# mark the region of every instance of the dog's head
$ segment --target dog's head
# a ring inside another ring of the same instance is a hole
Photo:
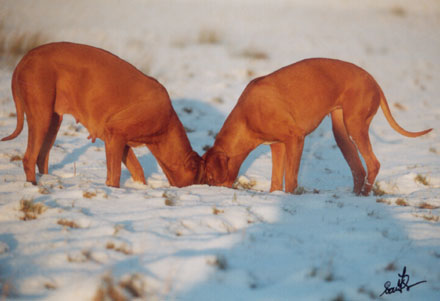
[[[168,165],[163,162],[159,162],[160,165],[167,177],[171,186],[183,187],[195,184],[202,184],[202,172],[204,169],[202,166],[202,159],[195,151],[191,151],[191,152],[187,154],[184,160],[183,164],[180,164],[172,166]]]
[[[194,151],[192,151],[185,159],[184,163],[185,173],[186,182],[189,183],[186,185],[197,184],[202,184],[202,180],[204,172],[204,159],[203,161],[199,154]]]
[[[232,186],[228,182],[228,166],[229,158],[225,153],[221,151],[216,151],[213,147],[204,154],[202,158],[203,162],[202,165],[204,169],[202,179],[202,183],[214,186]]]

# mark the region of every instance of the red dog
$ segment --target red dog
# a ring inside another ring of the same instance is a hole
[[[159,162],[171,185],[180,187],[199,182],[200,156],[192,149],[184,129],[173,108],[166,89],[154,79],[143,74],[127,62],[104,50],[84,45],[63,42],[44,45],[34,49],[24,56],[15,69],[12,79],[12,92],[17,112],[17,127],[11,135],[1,140],[10,140],[19,135],[23,128],[24,114],[26,114],[29,129],[27,149],[23,159],[23,164],[27,181],[36,184],[35,165],[39,168],[40,173],[48,173],[49,151],[53,145],[64,114],[70,114],[88,129],[92,141],[100,137],[105,143],[107,166],[107,186],[120,187],[121,161],[126,165],[135,181],[146,183],[142,168],[131,148],[133,146],[146,145]]]
[[[409,137],[416,137],[428,133],[431,129],[415,133],[406,131],[398,125],[392,116],[382,90],[370,74],[353,64],[337,60],[316,58],[301,61],[281,69],[271,74],[251,81],[242,94],[235,107],[226,120],[216,139],[214,146],[203,156],[205,160],[205,173],[203,182],[210,184],[231,187],[242,163],[252,150],[262,143],[271,144],[272,160],[272,174],[271,191],[283,189],[283,176],[285,176],[285,191],[293,193],[297,185],[297,178],[305,136],[312,132],[321,122],[326,115],[331,114],[335,139],[351,169],[354,181],[354,194],[369,195],[381,165],[373,153],[368,134],[370,122],[380,106],[391,127],[399,133]],[[358,150],[364,158],[368,172],[367,176],[358,154]]]

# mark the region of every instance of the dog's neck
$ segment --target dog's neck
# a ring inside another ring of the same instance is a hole
[[[227,186],[231,187],[238,175],[241,165],[252,150],[256,148],[262,142],[252,136],[246,128],[238,128],[230,129],[227,127],[223,127],[221,131],[217,136],[213,148],[215,152],[223,152],[228,158],[228,175]]]
[[[197,170],[193,171],[186,168],[187,160],[193,160],[195,161],[196,157],[191,157],[193,151],[188,138],[182,125],[178,119],[174,120],[170,120],[169,128],[156,143],[147,145],[150,150],[158,162],[165,174],[171,186],[175,186],[179,187],[191,185],[196,177],[198,172]],[[193,173],[192,176],[187,175]],[[193,163],[198,165],[198,162]]]

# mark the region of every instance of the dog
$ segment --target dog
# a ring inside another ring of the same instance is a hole
[[[369,126],[375,114],[380,106],[388,122],[394,130],[405,136],[416,137],[426,134],[433,129],[416,132],[408,132],[398,125],[392,116],[384,95],[380,87],[371,75],[356,65],[339,60],[320,58],[313,58],[300,61],[280,69],[268,75],[252,80],[245,89],[217,136],[214,145],[203,155],[204,175],[202,182],[212,185],[232,187],[242,163],[251,151],[261,144],[270,144],[272,156],[272,174],[270,191],[282,190],[284,178],[286,192],[293,193],[297,186],[297,179],[305,136],[314,131],[326,115],[331,114],[334,137],[352,172],[354,185],[353,192],[357,195],[368,195],[379,171],[380,164],[373,152],[369,138]],[[365,161],[368,174],[366,173],[359,156],[358,150]]]
[[[12,78],[12,93],[17,113],[17,126],[13,133],[1,140],[11,140],[22,132],[25,113],[28,124],[28,145],[22,161],[27,180],[36,185],[35,164],[41,174],[48,174],[49,152],[55,141],[64,114],[70,114],[89,131],[93,143],[97,137],[104,141],[107,165],[107,174],[106,185],[113,187],[120,187],[121,161],[126,165],[134,181],[146,184],[143,170],[131,147],[146,145],[154,155],[169,181],[170,185],[180,187],[200,182],[199,173],[201,157],[193,151],[183,126],[173,108],[167,91],[158,81],[145,75],[127,62],[104,50],[86,45],[64,42],[58,42],[44,45],[31,50],[21,59],[14,71]]]

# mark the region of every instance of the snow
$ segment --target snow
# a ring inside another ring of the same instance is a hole
[[[440,139],[438,134],[440,118],[440,35],[440,5],[437,0],[405,1],[390,0],[272,1],[133,0],[57,1],[0,0],[0,40],[4,48],[25,33],[43,33],[45,40],[66,40],[90,44],[110,50],[159,80],[169,91],[175,109],[186,128],[194,149],[200,154],[210,145],[245,86],[252,79],[304,58],[317,56],[337,58],[353,62],[368,70],[377,80],[386,94],[394,117],[405,128],[412,131],[434,128],[428,135],[414,139],[403,137],[393,131],[379,111],[370,128],[372,145],[382,167],[376,181],[385,194],[381,196],[358,197],[353,195],[351,173],[335,143],[328,117],[306,140],[298,179],[304,194],[269,193],[271,170],[270,147],[262,146],[253,151],[241,168],[236,189],[198,185],[178,189],[170,186],[158,164],[146,147],[134,149],[146,174],[147,185],[134,184],[127,170],[123,168],[121,189],[105,187],[106,169],[103,141],[92,144],[87,138],[89,132],[69,116],[65,117],[50,158],[50,174],[38,177],[37,187],[26,182],[21,161],[27,142],[27,128],[14,140],[0,143],[0,299],[23,300],[115,300],[119,297],[141,300],[364,300],[379,298],[387,280],[394,286],[406,265],[411,284],[423,280],[427,282],[382,298],[386,300],[440,300]],[[3,49],[0,56],[0,137],[8,136],[14,129],[16,121],[10,89],[11,59]],[[26,215],[21,209],[27,205],[34,210]]]

